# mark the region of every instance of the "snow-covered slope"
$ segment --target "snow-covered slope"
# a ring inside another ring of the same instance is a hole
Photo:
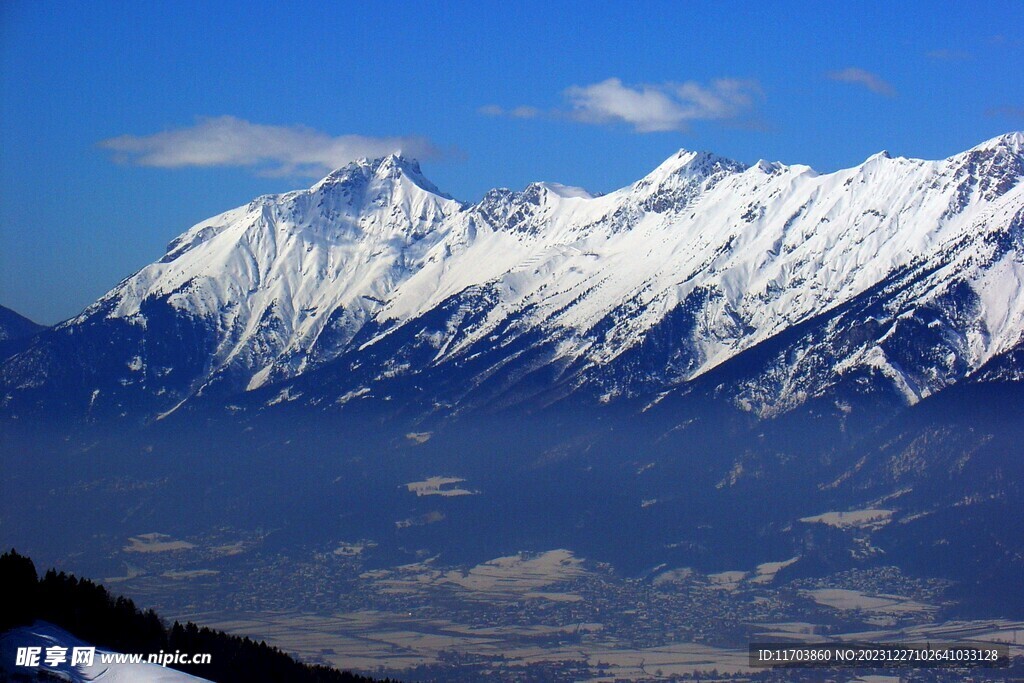
[[[893,158],[883,151],[854,168],[823,175],[805,167],[759,162],[749,167],[708,154],[680,151],[638,182],[602,197],[554,183],[534,183],[522,191],[492,190],[476,205],[464,206],[440,193],[412,162],[394,157],[351,164],[304,191],[263,198],[198,224],[172,243],[164,258],[133,275],[92,306],[2,367],[9,409],[43,404],[40,392],[56,381],[89,406],[124,412],[143,395],[157,413],[170,411],[198,396],[231,396],[270,385],[265,403],[299,399],[326,405],[390,393],[398,380],[430,385],[431,401],[453,406],[487,384],[489,399],[583,392],[609,401],[622,396],[659,395],[812,320],[823,326],[753,373],[752,386],[735,388],[736,403],[763,414],[781,412],[862,372],[880,376],[909,403],[941,389],[1021,344],[1024,327],[1024,135],[1013,132],[941,161]],[[892,348],[916,325],[924,326],[926,349]],[[61,369],[70,344],[86,359],[72,372]]]

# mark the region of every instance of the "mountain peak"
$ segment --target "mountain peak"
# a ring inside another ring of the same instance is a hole
[[[1003,134],[990,139],[972,148],[968,151],[1005,150],[1013,154],[1020,154],[1024,153],[1024,132],[1015,131]]]
[[[406,158],[397,153],[393,153],[384,156],[372,158],[368,157],[361,157],[353,160],[329,173],[324,180],[333,178],[340,179],[350,177],[355,174],[365,177],[373,176],[384,177],[391,175],[405,174],[423,176],[418,161]]]
[[[428,179],[422,173],[418,160],[405,157],[398,153],[392,153],[381,157],[373,158],[364,157],[354,160],[330,173],[313,187],[314,191],[328,186],[347,185],[364,185],[373,180],[394,183],[400,182],[403,178],[422,190],[449,200],[451,196],[441,191]]]
[[[388,175],[402,173],[409,175],[422,176],[422,172],[418,160],[404,157],[399,153],[393,153],[371,160],[363,160],[373,171],[378,177],[385,177]]]
[[[744,172],[748,167],[742,163],[704,151],[698,152],[681,149],[632,186],[633,191],[652,192],[663,194],[678,195],[681,187],[690,187],[683,194],[692,195],[698,187],[709,183],[713,184],[725,176]],[[678,204],[677,200],[665,200],[670,204]]]
[[[672,175],[682,175],[706,177],[720,171],[731,172],[743,172],[748,166],[734,160],[705,151],[693,151],[682,148],[657,167],[648,177],[664,179]]]

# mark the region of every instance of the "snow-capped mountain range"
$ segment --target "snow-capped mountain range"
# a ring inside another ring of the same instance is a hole
[[[195,225],[171,243],[164,257],[140,270],[71,320],[38,334],[2,362],[0,401],[8,414],[57,409],[157,417],[204,400],[263,407],[294,401],[324,408],[375,399],[403,399],[407,390],[432,411],[584,398],[607,403],[630,397],[651,404],[759,348],[743,377],[722,390],[736,406],[763,416],[781,414],[811,398],[829,396],[843,405],[842,387],[887,393],[906,405],[983,372],[1018,373],[1004,361],[1022,342],[1024,322],[1024,134],[1011,132],[944,160],[929,161],[876,154],[855,168],[820,175],[807,166],[762,162],[749,166],[709,154],[680,151],[634,184],[603,196],[555,183],[533,183],[521,191],[491,190],[478,204],[462,204],[436,189],[413,161],[394,156],[351,163],[305,190],[263,197]]]

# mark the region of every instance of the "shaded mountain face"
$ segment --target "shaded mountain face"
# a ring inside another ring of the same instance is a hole
[[[45,329],[45,326],[38,324],[10,309],[0,305],[0,342],[22,339],[33,335]]]
[[[41,335],[0,369],[7,414],[121,415],[140,422],[196,406],[264,409],[295,401],[320,411],[389,399],[423,415],[517,406],[530,410],[568,399],[588,402],[659,401],[733,359],[746,358],[743,378],[721,389],[734,405],[762,417],[779,415],[823,395],[844,407],[852,396],[877,393],[906,406],[956,383],[1020,344],[1023,326],[1024,135],[1014,132],[942,161],[893,158],[882,152],[855,168],[821,176],[807,167],[761,162],[749,167],[705,153],[679,152],[640,181],[603,197],[553,183],[534,183],[522,191],[492,190],[477,205],[462,205],[439,191],[412,161],[396,157],[350,163],[307,190],[265,197],[197,224],[171,243],[164,257],[128,278],[78,316]]]
[[[0,306],[0,360],[5,359],[25,349],[31,342],[32,337],[46,329],[46,327],[38,324],[8,308]]]

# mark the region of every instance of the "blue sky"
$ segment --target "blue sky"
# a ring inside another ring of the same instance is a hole
[[[0,11],[0,302],[46,324],[71,316],[130,273],[161,255],[167,242],[196,222],[262,194],[308,186],[332,164],[397,147],[422,157],[424,171],[438,186],[461,200],[476,200],[491,186],[519,188],[534,180],[552,180],[604,192],[634,181],[680,148],[709,150],[749,163],[761,158],[811,165],[823,172],[852,165],[882,149],[904,156],[943,158],[1003,132],[1024,129],[1024,2],[740,3],[492,3],[29,2],[6,0]]]

